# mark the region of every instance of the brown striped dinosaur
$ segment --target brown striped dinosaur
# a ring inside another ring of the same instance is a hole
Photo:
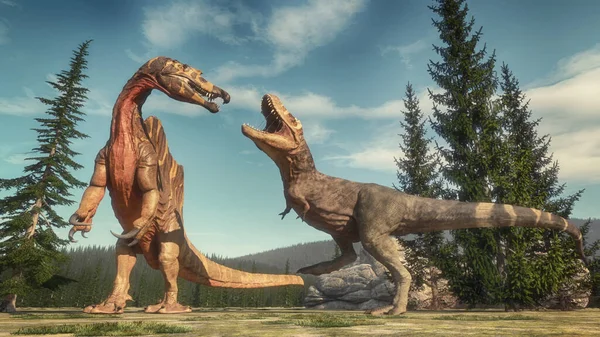
[[[585,262],[582,237],[580,230],[562,217],[535,209],[494,203],[474,203],[424,198],[406,194],[387,187],[370,183],[360,183],[325,175],[316,170],[312,155],[303,135],[302,124],[283,105],[278,97],[266,94],[262,99],[261,110],[267,125],[262,131],[245,124],[242,127],[242,133],[253,141],[258,148],[269,156],[279,168],[283,183],[286,208],[280,215],[284,217],[292,209],[309,225],[331,235],[341,250],[341,257],[302,268],[297,273],[318,275],[332,272],[354,261],[356,256],[352,243],[360,241],[365,249],[391,272],[396,289],[392,305],[368,311],[374,315],[383,314],[398,315],[406,311],[411,275],[401,262],[395,243],[391,237],[415,233],[457,229],[521,226],[565,231],[575,239],[577,252]]]
[[[183,202],[184,184],[183,167],[174,160],[169,150],[166,137],[159,119],[151,116],[142,121],[142,105],[153,89],[158,89],[173,99],[199,105],[214,113],[220,109],[212,100],[218,96],[227,104],[231,98],[227,92],[204,79],[201,75],[201,71],[167,57],[157,57],[144,64],[125,85],[114,106],[109,140],[96,157],[94,171],[89,185],[84,193],[79,207],[69,220],[73,226],[69,234],[71,241],[76,231],[89,232],[92,225],[91,221],[107,188],[111,199],[112,208],[125,234],[113,234],[119,238],[116,244],[117,273],[112,292],[103,303],[86,307],[83,312],[103,314],[122,313],[129,299],[130,274],[135,264],[137,254],[142,254],[150,266],[161,271],[165,281],[165,293],[162,302],[147,307],[144,311],[154,313],[175,313],[188,312],[192,309],[177,302],[177,277],[209,286],[239,288],[253,288],[296,284],[303,285],[303,279],[295,275],[275,275],[248,273],[226,267],[209,260],[192,245],[185,233],[183,225]]]

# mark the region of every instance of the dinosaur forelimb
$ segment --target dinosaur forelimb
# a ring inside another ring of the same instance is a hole
[[[277,215],[281,215],[281,219],[283,220],[286,215],[291,211],[292,207],[290,206],[286,206],[285,210]]]
[[[339,237],[334,237],[334,240],[340,248],[341,254],[340,256],[330,261],[326,261],[302,268],[297,271],[297,273],[302,274],[306,274],[319,275],[329,273],[340,269],[344,266],[349,264],[355,261],[357,257],[356,253],[353,247],[352,242]]]
[[[298,213],[298,215],[296,219],[300,218],[305,223],[306,215],[310,209],[310,206],[307,201],[303,199],[303,209],[301,213]]]
[[[93,174],[91,179],[89,185],[84,192],[78,210],[69,218],[69,223],[73,226],[69,233],[69,240],[72,242],[78,242],[72,237],[77,231],[81,231],[84,238],[86,237],[83,233],[90,231],[92,226],[92,219],[95,214],[98,207],[105,194],[107,179],[106,168],[103,157],[104,149],[102,149],[98,154]]]
[[[121,239],[133,239],[128,245],[129,247],[136,245],[141,238],[147,231],[155,216],[159,201],[160,195],[157,186],[157,165],[150,166],[139,166],[136,172],[138,186],[143,193],[142,198],[142,202],[140,218],[139,218],[133,222],[133,229],[129,232],[123,235],[119,235],[110,232],[115,236]]]
[[[159,198],[159,193],[157,189],[151,189],[143,193],[142,203],[141,217],[135,220],[133,223],[134,228],[127,233],[123,234],[117,234],[111,231],[112,235],[120,239],[134,239],[129,244],[130,247],[136,244],[147,231],[149,227],[152,223],[156,212]]]

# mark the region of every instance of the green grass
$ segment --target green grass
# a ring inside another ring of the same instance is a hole
[[[225,318],[222,316],[199,316],[197,317],[188,317],[184,319],[180,320],[183,321],[208,321],[221,320]]]
[[[536,317],[519,314],[513,314],[515,315],[499,316],[495,316],[473,315],[447,315],[432,317],[432,319],[437,320],[445,320],[468,321],[510,321],[515,320],[513,321],[522,320],[539,320]]]
[[[21,328],[11,334],[19,335],[64,334],[73,334],[76,336],[133,336],[157,334],[164,334],[185,333],[193,330],[191,327],[152,322],[133,321],[135,322],[109,322],[88,324],[43,326]]]
[[[294,315],[295,318],[288,318],[280,320],[263,322],[263,324],[283,325],[287,324],[292,325],[296,325],[304,327],[324,328],[345,327],[364,325],[375,325],[384,324],[383,320],[374,320],[366,317],[355,315],[322,314],[320,315]]]
[[[79,314],[14,314],[10,316],[12,318],[30,320],[55,319],[81,319],[100,318],[104,319],[105,318],[121,318],[121,315],[101,315]]]

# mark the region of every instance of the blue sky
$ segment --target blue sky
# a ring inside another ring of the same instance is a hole
[[[282,186],[276,166],[239,131],[243,122],[259,126],[264,123],[259,111],[260,97],[266,92],[277,93],[291,112],[301,119],[319,171],[352,180],[390,185],[397,181],[393,156],[401,156],[398,146],[403,95],[407,81],[412,82],[420,97],[422,110],[429,115],[431,107],[425,88],[437,89],[425,70],[428,59],[438,59],[431,46],[440,43],[435,29],[431,25],[432,12],[427,8],[429,1],[306,0],[290,1],[161,1],[147,0],[66,1],[0,0],[0,178],[19,176],[27,152],[35,146],[34,119],[46,110],[33,97],[51,97],[56,93],[44,82],[67,67],[73,49],[86,39],[94,39],[89,51],[87,118],[80,129],[92,137],[73,145],[83,154],[76,159],[86,166],[75,175],[88,182],[96,154],[109,137],[110,114],[115,100],[123,85],[144,61],[158,55],[170,56],[204,71],[207,79],[229,91],[233,100],[214,116],[199,107],[170,100],[156,90],[144,104],[144,115],[157,115],[163,122],[173,154],[186,170],[185,220],[189,237],[201,251],[231,257],[330,237],[289,216],[283,221],[276,215],[284,209]],[[498,54],[498,66],[506,61],[529,96],[534,117],[543,117],[539,132],[552,135],[552,150],[561,167],[560,179],[567,184],[567,192],[587,188],[572,215],[578,217],[599,217],[600,179],[600,42],[597,32],[600,28],[600,2],[592,0],[562,1],[495,1],[467,1],[477,26],[483,26],[483,41]],[[77,245],[115,244],[108,230],[119,231],[107,197],[99,208],[89,240],[81,239]],[[59,209],[66,218],[76,209],[76,205]],[[76,190],[74,197],[78,202],[83,190]]]

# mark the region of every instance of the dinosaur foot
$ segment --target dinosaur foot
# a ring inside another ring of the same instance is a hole
[[[100,304],[96,305],[92,305],[85,307],[83,311],[84,313],[95,314],[122,314],[123,312],[123,306],[120,306],[114,303],[108,303],[107,302]]]
[[[376,308],[365,311],[365,314],[369,314],[375,316],[384,315],[398,315],[402,314],[406,312],[406,308],[403,309],[392,305],[391,305]]]
[[[145,311],[147,313],[172,314],[181,313],[187,313],[192,311],[191,307],[182,305],[178,303],[169,304],[165,304],[161,302],[155,305],[146,306]]]

